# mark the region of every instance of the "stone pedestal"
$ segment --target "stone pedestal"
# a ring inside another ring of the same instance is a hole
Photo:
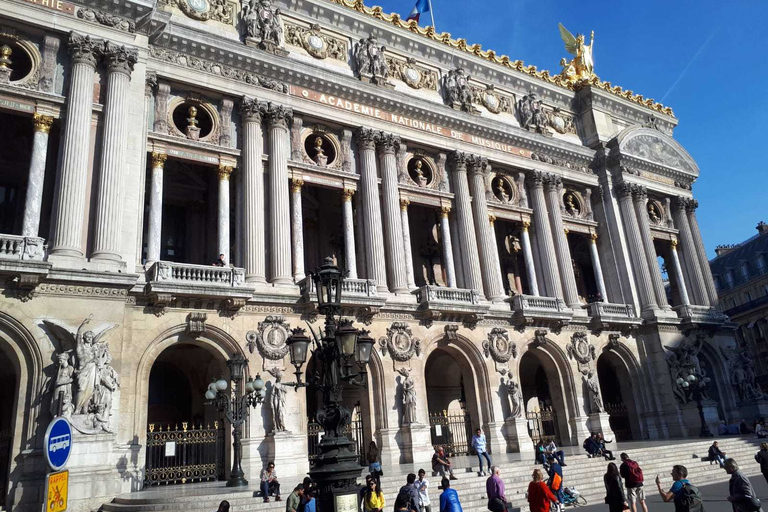
[[[681,408],[683,423],[687,431],[687,437],[698,437],[701,429],[701,423],[697,406],[695,402],[690,402]],[[713,401],[709,400],[703,402],[703,410],[705,421],[712,434],[716,434],[720,419],[717,409],[717,403]]]
[[[505,427],[505,423],[499,423],[494,422],[485,424],[483,429],[487,442],[487,451],[492,454],[502,454],[507,452],[507,442],[504,435]]]
[[[506,442],[508,451],[521,453],[521,457],[523,461],[534,459],[534,444],[529,434],[527,421],[524,417],[510,418],[505,419]],[[498,453],[504,453],[502,450]]]
[[[615,435],[610,426],[609,420],[610,416],[606,413],[599,413],[595,414],[590,414],[587,423],[591,432],[601,432],[605,440],[610,440],[610,444],[606,441],[606,446],[612,450],[616,448],[616,442]]]
[[[582,442],[591,434],[588,424],[589,418],[584,416],[570,418],[571,436],[571,444],[577,446],[581,446]],[[565,444],[565,440],[561,440],[561,443]]]
[[[67,465],[69,472],[68,510],[96,510],[104,503],[111,500],[121,489],[120,475],[115,470],[114,453],[114,446],[115,434],[82,435],[75,431],[72,446],[72,453]]]
[[[383,466],[394,466],[400,464],[401,460],[401,450],[397,441],[399,430],[397,429],[380,429],[377,433],[377,441],[380,454],[380,461]]]
[[[401,463],[430,463],[434,451],[431,442],[430,426],[418,424],[408,424],[400,427],[398,434],[398,443],[401,447],[402,454]]]
[[[268,433],[264,439],[267,449],[267,460],[274,461],[278,474],[291,475],[301,475],[309,472],[309,464],[307,456],[307,437],[303,434],[299,434],[287,432]],[[258,478],[259,473],[251,473],[250,477],[252,481]]]

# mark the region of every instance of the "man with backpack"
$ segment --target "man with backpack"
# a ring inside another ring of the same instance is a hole
[[[407,484],[401,487],[396,498],[396,504],[402,500],[400,499],[407,499],[409,510],[416,512],[420,512],[420,502],[419,491],[414,484],[417,478],[415,473],[411,473],[407,475]],[[398,512],[396,508],[394,512]]]
[[[558,510],[560,510],[561,506],[564,502],[563,483],[563,472],[562,468],[553,455],[549,455],[547,458],[548,466],[548,474],[549,476],[548,485],[551,491],[558,499]]]
[[[625,485],[627,493],[627,500],[629,503],[631,512],[637,512],[636,501],[639,502],[643,512],[648,512],[645,500],[645,495],[643,485],[644,478],[642,470],[636,461],[631,460],[627,453],[621,453],[620,456],[622,463],[619,469],[621,477],[625,479]]]
[[[687,468],[681,465],[674,465],[671,474],[673,480],[673,484],[669,491],[665,492],[661,486],[661,480],[658,474],[656,480],[657,489],[663,501],[666,502],[674,501],[675,507],[675,512],[705,512],[702,499],[698,488],[694,486],[686,479],[688,474]]]

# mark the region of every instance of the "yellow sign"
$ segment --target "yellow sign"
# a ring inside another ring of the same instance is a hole
[[[69,478],[69,474],[68,470],[52,473],[47,476],[46,495],[47,495],[46,504],[46,512],[63,512],[67,510],[68,484]]]

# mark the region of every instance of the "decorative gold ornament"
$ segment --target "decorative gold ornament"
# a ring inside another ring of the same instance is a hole
[[[151,157],[151,166],[154,168],[163,168],[165,163],[167,159],[167,154],[162,153],[152,152]]]
[[[443,218],[447,218],[451,210],[451,207],[449,206],[442,206],[441,209],[441,217]]]
[[[342,197],[344,202],[352,201],[351,200],[355,192],[355,190],[351,189],[344,189],[342,192]]]
[[[405,198],[401,198],[400,200],[400,204],[401,210],[407,211],[405,210],[407,210],[410,203],[409,199]]]
[[[491,227],[494,227],[497,217],[493,214],[489,214],[489,222]]]
[[[598,239],[598,237],[597,233],[591,233],[590,238],[592,243],[596,243]]]
[[[673,239],[670,240],[671,247],[675,250],[678,244],[678,240],[673,238]]]
[[[225,180],[229,180],[230,175],[233,171],[233,166],[231,166],[220,164],[220,165],[217,172],[219,179],[223,181]]]
[[[7,45],[3,45],[0,49],[0,69],[5,70],[10,70],[10,66],[12,62],[10,58],[12,51],[11,47]]]
[[[564,233],[566,236],[570,233],[569,232],[568,228],[564,228]]]
[[[523,221],[522,224],[522,230],[525,232],[527,232],[530,226],[530,222],[528,221]]]
[[[305,182],[301,179],[293,179],[291,188],[292,192],[296,193],[297,192],[301,192],[301,190]]]
[[[560,22],[558,25],[561,37],[564,43],[566,50],[574,57],[569,61],[565,58],[561,59],[561,65],[563,68],[561,75],[564,79],[573,84],[593,78],[597,78],[594,72],[593,47],[594,43],[594,31],[591,32],[591,40],[589,45],[585,44],[585,38],[583,34],[578,34],[574,37]]]
[[[54,120],[54,118],[50,116],[43,115],[38,113],[33,113],[33,123],[34,131],[39,132],[45,133],[49,133]]]

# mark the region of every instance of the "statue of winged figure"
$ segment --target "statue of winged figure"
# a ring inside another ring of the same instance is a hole
[[[58,348],[55,357],[58,365],[56,379],[53,384],[52,409],[55,415],[60,413],[69,417],[72,424],[83,433],[95,433],[99,431],[111,432],[108,420],[112,403],[112,394],[119,386],[118,374],[111,365],[111,357],[107,342],[102,340],[116,325],[110,325],[102,329],[98,333],[86,328],[93,318],[91,314],[80,325],[75,333],[68,328],[49,320],[42,320]]]
[[[559,22],[559,30],[566,49],[573,57],[569,62],[565,57],[560,61],[563,68],[561,75],[569,80],[576,81],[588,79],[594,76],[593,46],[594,42],[594,31],[591,32],[591,39],[589,45],[585,44],[585,37],[582,33],[575,36]]]

